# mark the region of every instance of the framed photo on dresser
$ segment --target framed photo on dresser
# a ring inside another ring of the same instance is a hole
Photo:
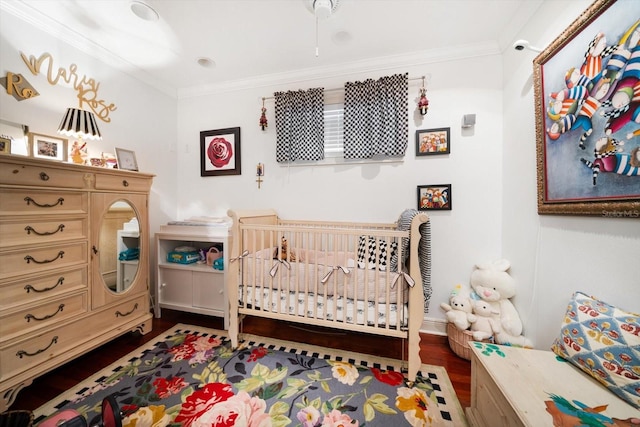
[[[34,133],[28,133],[30,152],[33,157],[51,160],[66,161],[67,159],[67,151],[68,139],[52,136]]]

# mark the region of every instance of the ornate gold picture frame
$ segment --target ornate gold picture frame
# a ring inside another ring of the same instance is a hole
[[[534,60],[538,198],[538,213],[640,218],[640,125],[637,119],[640,115],[640,21],[640,2],[597,0],[543,51]]]

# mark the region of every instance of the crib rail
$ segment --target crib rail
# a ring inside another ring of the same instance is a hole
[[[318,323],[327,326],[327,322],[346,324],[353,330],[387,329],[375,332],[390,335],[390,331],[398,331],[399,337],[406,323],[406,282],[393,261],[391,248],[396,247],[400,239],[409,237],[407,232],[381,228],[373,229],[350,227],[340,227],[340,223],[333,223],[326,227],[321,224],[281,224],[275,225],[249,224],[239,224],[239,245],[242,252],[239,291],[240,312],[245,314],[262,315],[310,324]],[[402,259],[402,247],[395,249],[398,259]]]

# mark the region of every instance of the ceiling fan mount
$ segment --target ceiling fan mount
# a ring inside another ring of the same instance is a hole
[[[315,17],[319,19],[325,19],[332,15],[338,7],[340,0],[304,0],[306,6],[309,11],[314,14]]]

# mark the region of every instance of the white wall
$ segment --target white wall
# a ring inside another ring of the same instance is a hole
[[[98,121],[98,126],[103,136],[103,141],[87,141],[89,157],[99,157],[102,152],[115,154],[116,147],[132,150],[136,153],[139,170],[156,175],[150,200],[151,222],[152,230],[176,215],[177,209],[175,199],[177,188],[175,153],[177,107],[175,99],[105,64],[8,13],[2,12],[0,16],[0,70],[3,77],[9,72],[22,74],[41,95],[27,100],[18,101],[4,91],[0,97],[0,118],[29,126],[31,132],[55,136],[60,121],[67,107],[78,107],[77,91],[69,84],[62,84],[62,78],[56,86],[49,83],[47,77],[48,62],[43,63],[40,74],[33,76],[20,56],[20,52],[37,57],[49,52],[53,58],[53,72],[57,74],[59,68],[68,70],[72,64],[76,64],[79,81],[85,75],[99,83],[98,98],[114,104],[118,108],[109,115],[111,122]]]
[[[179,220],[195,215],[224,215],[227,209],[275,208],[283,218],[394,222],[405,208],[416,208],[416,186],[426,184],[452,184],[453,210],[432,212],[433,294],[429,318],[445,319],[438,303],[445,301],[454,285],[467,280],[473,263],[500,256],[501,202],[502,186],[501,177],[502,105],[500,56],[488,55],[477,58],[394,68],[385,63],[387,68],[337,77],[321,76],[314,80],[286,85],[263,85],[263,87],[182,99],[178,111],[178,138]],[[430,74],[427,93],[431,108],[422,121],[413,116],[421,81],[410,82],[410,110],[412,115],[407,153],[402,163],[304,167],[279,166],[275,160],[275,119],[273,115],[273,101],[267,101],[269,128],[263,133],[258,124],[262,97],[272,96],[274,91],[315,87],[341,88],[345,82],[388,75],[398,72],[409,72],[410,78]],[[242,176],[200,177],[199,131],[235,127],[241,127]],[[415,129],[451,127],[451,154],[447,156],[415,157]],[[477,113],[477,125],[462,136],[461,120],[464,113]],[[255,181],[255,167],[260,161],[265,165],[264,181],[259,190]]]
[[[547,349],[557,335],[567,305],[574,291],[583,291],[627,310],[640,312],[640,221],[633,219],[617,219],[594,217],[537,215],[536,146],[532,62],[536,54],[529,51],[516,52],[510,47],[504,56],[504,104],[503,181],[504,185],[502,239],[503,255],[513,263],[511,272],[518,284],[519,290],[515,302],[525,325],[525,335],[531,337],[538,348]],[[546,47],[591,4],[590,0],[544,2],[533,19],[521,31],[517,38],[528,39],[533,46]]]

